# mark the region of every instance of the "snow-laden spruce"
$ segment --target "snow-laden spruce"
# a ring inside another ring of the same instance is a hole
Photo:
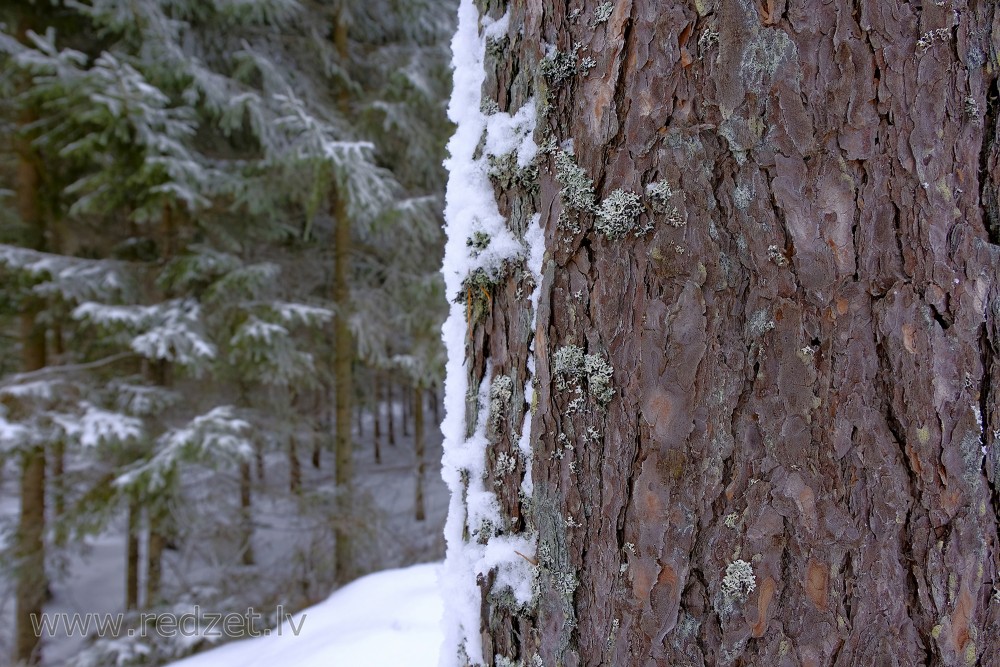
[[[482,91],[487,40],[507,34],[510,13],[495,21],[480,16],[473,0],[462,0],[459,10],[459,27],[453,41],[454,88],[448,114],[457,127],[449,145],[447,200],[445,212],[447,239],[443,269],[448,297],[453,300],[466,289],[466,281],[479,272],[498,280],[506,263],[520,259],[532,273],[535,286],[530,302],[536,309],[540,293],[542,260],[545,250],[539,215],[534,216],[524,239],[515,238],[499,211],[489,173],[490,157],[513,156],[518,169],[531,165],[539,150],[533,138],[536,124],[535,102],[532,98],[512,114],[484,110]],[[469,387],[465,366],[468,329],[465,300],[453,301],[442,332],[449,356],[446,365],[443,475],[452,495],[445,530],[448,548],[441,582],[445,601],[445,642],[441,656],[442,667],[451,667],[462,653],[474,664],[484,663],[480,634],[480,593],[476,577],[495,570],[497,587],[508,589],[519,604],[530,604],[536,571],[529,561],[534,555],[537,541],[534,535],[495,535],[488,527],[503,525],[495,492],[485,486],[489,389],[494,369],[489,363],[480,387]],[[521,490],[531,495],[530,411],[526,411],[518,446],[527,463]],[[470,390],[478,396],[477,428],[471,437],[466,437],[466,400]],[[531,378],[525,384],[525,400],[532,401]],[[485,137],[482,156],[476,157],[477,148]],[[529,360],[529,374],[534,372],[533,360]],[[481,241],[470,245],[469,238]]]

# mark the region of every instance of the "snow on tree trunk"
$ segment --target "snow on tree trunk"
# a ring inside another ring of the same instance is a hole
[[[1000,14],[993,3],[923,3],[654,2],[512,3],[464,0],[453,45],[455,76],[444,273],[452,308],[443,333],[448,346],[444,474],[452,492],[445,577],[448,630],[442,665],[1000,664],[997,521],[1000,504],[1000,304],[996,209],[998,174],[997,79]],[[544,238],[532,242],[532,215],[539,214]]]

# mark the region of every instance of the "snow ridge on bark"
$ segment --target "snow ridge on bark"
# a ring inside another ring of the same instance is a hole
[[[480,296],[467,291],[480,289],[469,280],[478,273],[499,281],[507,264],[521,260],[534,279],[531,306],[537,307],[540,292],[544,237],[536,214],[523,240],[513,235],[499,209],[489,171],[491,157],[513,155],[519,168],[534,161],[538,149],[533,139],[536,123],[535,102],[531,98],[513,114],[484,111],[482,98],[487,40],[500,38],[508,31],[509,13],[496,20],[481,16],[472,0],[461,0],[458,27],[452,43],[454,87],[448,113],[457,128],[448,146],[450,157],[444,162],[449,171],[445,213],[447,239],[442,270],[451,307],[442,332],[447,351],[443,429],[444,449],[442,475],[452,494],[445,529],[448,550],[440,581],[445,602],[445,638],[440,660],[441,667],[484,662],[481,635],[481,592],[476,578],[495,572],[494,587],[508,589],[517,603],[526,604],[531,600],[536,569],[531,564],[537,541],[535,535],[496,535],[494,529],[503,523],[496,493],[485,485],[490,384],[493,372],[489,361],[480,386],[471,388],[466,366],[470,311],[466,300]],[[526,463],[521,488],[529,496],[531,492],[530,453],[530,412],[526,411],[518,444]],[[477,395],[474,414],[466,414],[470,391]],[[524,395],[531,404],[531,377],[527,378]],[[469,424],[476,425],[470,436]]]

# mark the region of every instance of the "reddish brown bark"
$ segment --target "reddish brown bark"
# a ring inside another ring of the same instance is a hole
[[[514,610],[484,578],[483,654],[545,665],[1000,665],[997,522],[1000,461],[1000,326],[997,83],[1000,13],[993,2],[787,1],[616,2],[607,22],[596,23],[597,2],[570,3],[512,2],[508,39],[489,45],[484,98],[513,113],[533,95],[549,101],[535,141],[558,146],[571,139],[577,162],[594,182],[598,203],[619,188],[643,196],[637,233],[611,240],[596,231],[592,212],[563,212],[552,153],[541,156],[539,189],[497,187],[498,203],[516,233],[524,230],[525,210],[541,212],[548,248],[536,331],[530,332],[521,271],[498,286],[470,341],[470,386],[479,386],[487,365],[523,384],[530,340],[534,337],[538,396],[532,431],[534,494],[529,504],[517,496],[517,474],[497,479],[501,508],[517,529],[538,530],[540,593],[535,608]],[[569,344],[607,359],[614,368],[611,403],[570,408],[577,395],[558,389],[552,356]],[[576,56],[575,72],[561,82],[538,73],[546,43]],[[513,453],[525,402],[515,394],[514,411],[491,436],[491,453]],[[663,180],[674,193],[665,207],[651,200],[644,187]],[[741,562],[752,569],[753,591],[737,587]],[[508,7],[495,0],[484,11],[498,18]]]

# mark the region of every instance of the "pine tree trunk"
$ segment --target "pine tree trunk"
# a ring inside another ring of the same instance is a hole
[[[373,374],[373,410],[372,410],[374,425],[373,424],[374,434],[374,459],[376,464],[381,464],[381,421],[380,417],[381,409],[381,404],[380,371],[376,370]]]
[[[425,454],[424,423],[424,409],[423,392],[419,388],[414,391],[414,446],[416,469],[415,502],[415,519],[420,522],[426,519],[425,484],[425,469],[426,465]]]
[[[401,416],[402,428],[402,434],[405,438],[410,435],[409,428],[409,421],[411,409],[410,397],[411,395],[409,385],[404,384],[401,389],[401,394],[402,412]]]
[[[240,516],[242,531],[241,562],[246,566],[251,566],[255,564],[255,555],[253,545],[254,530],[251,486],[252,480],[251,467],[249,461],[240,461]]]
[[[266,469],[265,460],[264,443],[258,439],[254,443],[254,458],[256,474],[258,482],[264,482],[266,478]]]
[[[335,378],[335,478],[342,509],[341,518],[335,531],[335,577],[340,582],[347,581],[353,568],[353,557],[349,527],[353,479],[353,444],[351,434],[351,400],[354,390],[352,378],[353,344],[348,323],[349,293],[348,270],[351,236],[351,226],[345,203],[335,193],[333,213],[335,221],[334,277],[333,298],[339,309],[335,322],[334,374]]]
[[[469,398],[465,437],[486,419],[485,479],[462,477],[464,486],[495,490],[501,522],[486,527],[463,515],[449,542],[449,568],[481,595],[482,615],[457,635],[470,657],[490,665],[886,665],[1000,665],[1000,551],[996,531],[1000,502],[1000,241],[995,232],[1000,154],[997,93],[999,12],[994,2],[947,3],[832,2],[615,1],[606,16],[596,0],[572,15],[564,2],[511,3],[506,34],[488,41],[483,107],[513,114],[524,104],[538,103],[539,182],[536,188],[494,182],[499,210],[518,239],[539,211],[546,247],[536,325],[532,328],[530,271],[511,270],[496,283],[465,338],[466,359],[448,406]],[[461,553],[537,538],[537,551],[476,579]],[[536,577],[537,595],[520,605],[505,586],[516,567]],[[499,464],[513,454],[530,405],[530,456],[512,468]],[[511,377],[514,394],[490,391],[490,406],[477,405],[474,390]],[[505,2],[478,2],[494,20],[504,14]],[[534,488],[528,499],[518,494],[528,465]],[[527,376],[536,385],[534,401],[517,392]],[[595,205],[573,206],[593,182]],[[473,233],[449,219],[451,235]]]
[[[140,563],[139,540],[139,520],[142,512],[136,499],[130,498],[127,505],[126,564],[126,592],[125,609],[130,610],[139,609],[139,569]]]
[[[364,430],[363,415],[364,409],[359,396],[355,409],[356,427],[359,440],[364,438]]]
[[[430,395],[433,419],[435,424],[440,424],[440,405],[439,388],[436,384],[430,391]]]
[[[37,664],[41,659],[41,642],[34,630],[32,621],[39,622],[49,584],[45,568],[45,527],[46,455],[44,445],[33,443],[26,446],[21,456],[20,512],[15,542],[16,570],[15,598],[14,663]],[[40,250],[44,248],[44,231],[39,198],[40,175],[30,141],[25,137],[15,141],[17,158],[16,173],[16,203],[18,215],[27,229],[27,246]],[[24,305],[20,321],[21,368],[25,372],[37,371],[46,365],[46,331],[36,318],[41,304],[29,303]],[[35,121],[34,114],[26,113],[19,123],[23,129]],[[26,26],[21,25],[18,37],[26,41]]]
[[[56,524],[56,528],[54,536],[54,544],[60,548],[66,545],[66,527],[63,520],[66,508],[66,482],[64,478],[65,470],[66,442],[61,436],[52,443],[51,468],[51,473],[48,485],[51,490],[53,505],[53,518]],[[53,353],[57,363],[63,362],[65,351],[61,324],[55,322],[51,328]]]
[[[162,568],[163,556],[167,543],[167,539],[161,529],[162,520],[151,512],[149,519],[150,525],[148,533],[145,603],[145,608],[154,608],[161,603]]]
[[[33,444],[23,450],[21,461],[20,500],[20,513],[16,538],[16,567],[15,614],[16,620],[14,661],[26,664],[37,664],[41,659],[41,642],[32,625],[40,620],[49,585],[45,564],[45,520],[46,459],[44,446]],[[21,317],[22,371],[37,370],[45,366],[45,331],[36,322],[34,313],[28,312]]]

